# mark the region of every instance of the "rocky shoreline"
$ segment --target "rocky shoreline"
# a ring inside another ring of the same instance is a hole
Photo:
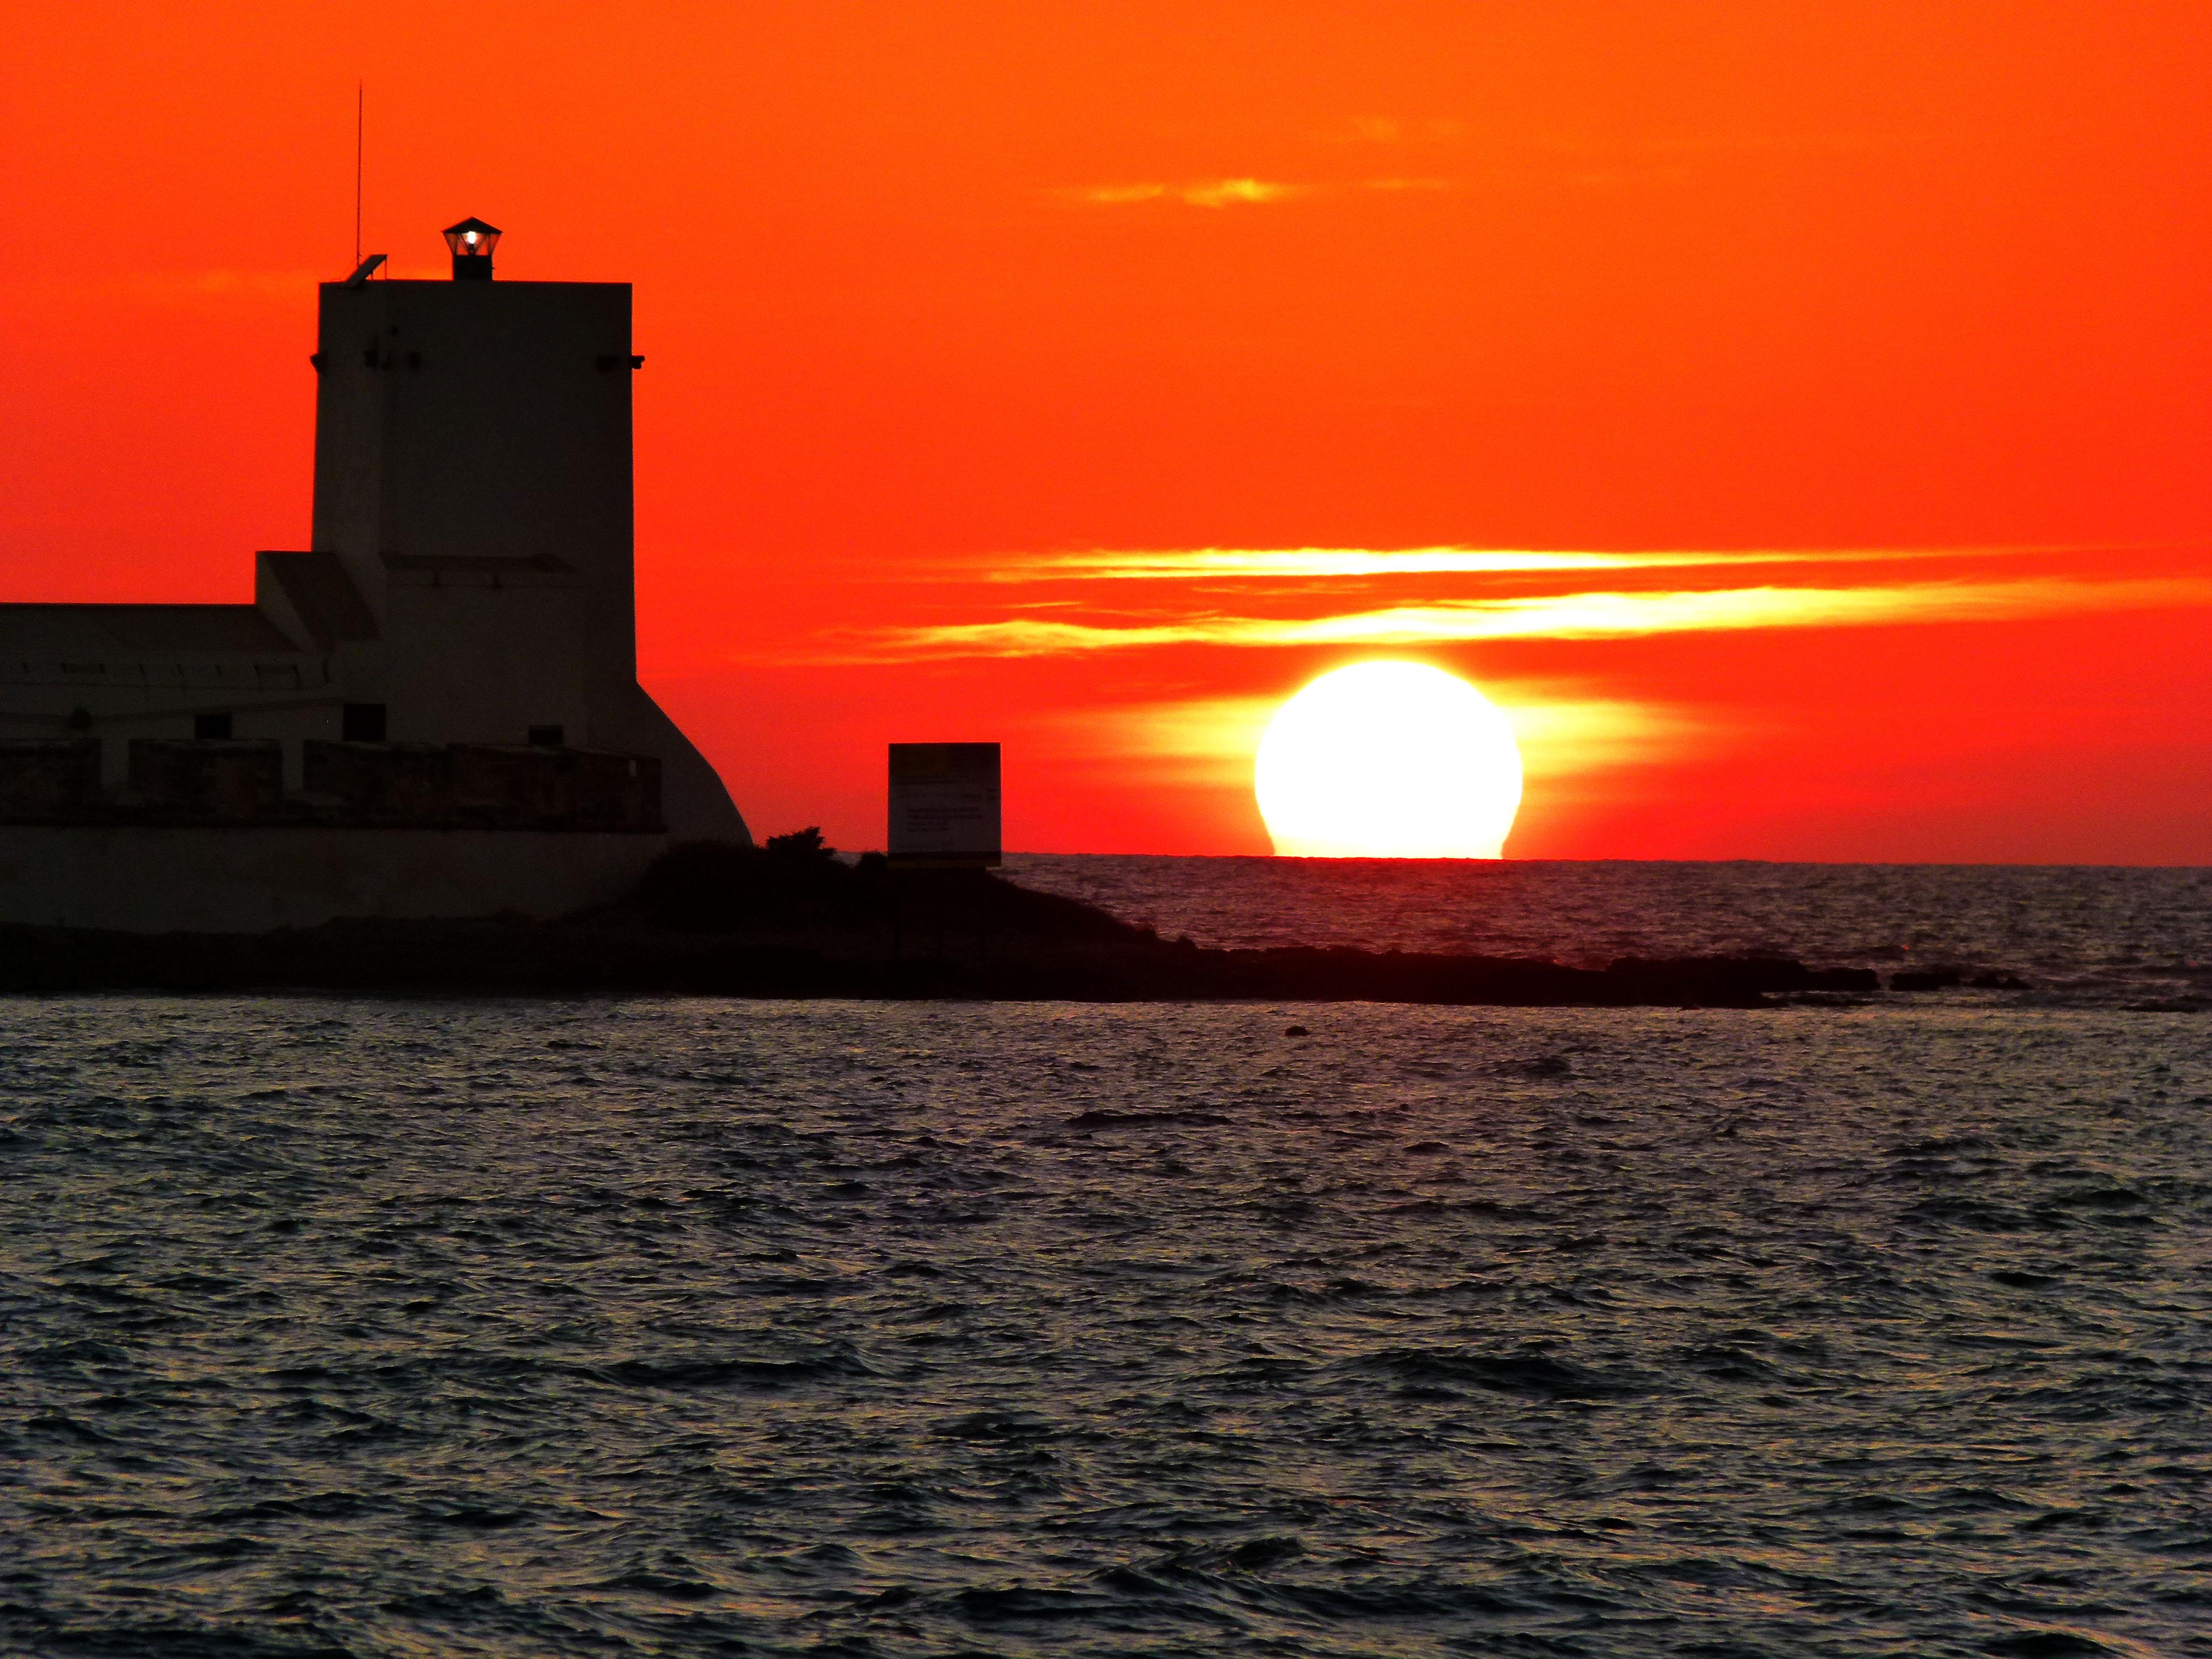
[[[942,954],[920,954],[884,939],[719,936],[599,922],[346,922],[257,935],[137,934],[23,927],[0,928],[0,993],[318,991],[488,995],[691,994],[750,997],[1114,1001],[1182,1000],[1376,1001],[1452,1005],[1748,1007],[1802,994],[1867,994],[1880,988],[1866,970],[1813,970],[1786,958],[1705,958],[1620,963],[1599,971],[1528,959],[1323,949],[1209,950],[1160,941],[1048,941],[1017,937],[961,939]]]
[[[1123,1001],[1376,1001],[1464,1006],[1751,1007],[1791,1000],[1850,1001],[1884,988],[1871,969],[1813,968],[1783,956],[1625,959],[1592,969],[1531,958],[1322,948],[1210,949],[1167,939],[1071,898],[1036,891],[983,872],[895,872],[877,857],[848,864],[805,833],[755,849],[698,844],[672,851],[624,904],[562,921],[359,921],[258,934],[144,934],[19,927],[0,928],[0,993],[286,991],[483,995],[702,994],[745,997]]]

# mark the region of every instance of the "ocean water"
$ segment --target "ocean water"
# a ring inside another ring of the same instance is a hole
[[[42,1655],[2212,1655],[2212,1029],[2195,1013],[1959,1003],[1715,1012],[1416,1008],[76,997],[0,1002],[0,1652]]]
[[[1207,945],[1336,945],[1543,957],[1595,967],[1621,957],[1778,951],[1820,967],[1948,968],[2017,975],[2031,989],[2001,1000],[2045,1006],[2212,1007],[2212,869],[1718,863],[1318,860],[1022,854],[1008,858],[1007,873],[1027,884],[1072,895]]]

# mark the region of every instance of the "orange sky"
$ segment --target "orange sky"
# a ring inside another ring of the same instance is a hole
[[[0,598],[244,599],[253,549],[302,545],[309,517],[314,286],[351,265],[354,82],[368,82],[368,242],[404,275],[440,271],[439,226],[474,212],[504,228],[501,275],[636,283],[641,674],[717,763],[758,833],[819,822],[841,846],[879,845],[886,740],[1003,738],[1010,847],[1054,850],[1265,851],[1249,780],[1258,720],[1316,671],[1368,654],[1414,655],[1466,672],[1515,714],[1531,775],[1513,855],[2212,862],[2212,11],[2188,3],[1300,3],[415,5],[15,6],[1,71]],[[1674,557],[1484,561],[1495,550]],[[1304,548],[1446,556],[1294,560]]]

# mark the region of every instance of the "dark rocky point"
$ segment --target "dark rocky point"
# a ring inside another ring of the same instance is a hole
[[[1893,992],[1923,992],[1955,988],[1963,982],[1963,975],[1956,969],[1931,969],[1922,970],[1908,970],[1893,973],[1888,987]]]
[[[984,870],[894,870],[879,854],[844,861],[811,829],[754,847],[703,842],[678,845],[659,858],[626,902],[549,923],[507,917],[478,921],[356,921],[258,934],[149,934],[0,927],[0,992],[33,993],[123,988],[182,991],[292,990],[480,994],[677,994],[758,997],[1108,1000],[1367,1000],[1448,1005],[1754,1007],[1808,993],[1876,991],[1876,975],[1865,969],[1814,969],[1782,956],[1621,958],[1600,971],[1534,958],[1322,947],[1209,949],[1122,921],[1082,902],[1026,888]]]

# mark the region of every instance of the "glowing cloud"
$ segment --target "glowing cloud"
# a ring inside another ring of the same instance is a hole
[[[1431,192],[1451,189],[1449,179],[1426,177],[1382,177],[1346,184],[1295,184],[1243,177],[1176,184],[1146,182],[1092,186],[1053,192],[1063,198],[1093,205],[1115,206],[1166,202],[1210,209],[1271,203],[1357,191],[1390,192]]]
[[[1196,207],[1214,208],[1280,201],[1305,193],[1304,187],[1250,178],[1236,178],[1173,185],[1156,182],[1090,187],[1071,192],[1077,199],[1095,204],[1116,205],[1170,200]]]
[[[1430,574],[1488,574],[1714,567],[1875,562],[1978,556],[2032,550],[1985,549],[1668,550],[1630,551],[1501,550],[1442,546],[1400,550],[1315,548],[1257,550],[1095,550],[994,559],[982,572],[987,580],[1011,583],[1080,578],[1101,580],[1173,580],[1374,578]]]
[[[2212,605],[2212,580],[2179,579],[2094,581],[2053,578],[2000,582],[1961,582],[1837,588],[1760,586],[1733,589],[1650,592],[1589,592],[1559,595],[1452,600],[1304,619],[1205,615],[1171,621],[1078,622],[1030,617],[884,630],[874,648],[843,660],[892,660],[921,657],[1012,657],[1055,655],[1109,649],[1194,644],[1247,647],[1444,645],[1506,639],[1595,639],[1684,631],[1858,626],[2015,619],[2082,611]]]
[[[1247,781],[1261,735],[1283,702],[1279,695],[1194,698],[1064,714],[1039,728],[1040,749],[1056,761],[1141,777],[1152,785],[1240,787]],[[1529,778],[1547,781],[1661,762],[1706,735],[1705,726],[1684,710],[1595,696],[1584,686],[1546,682],[1486,682],[1485,690],[1510,722]]]

